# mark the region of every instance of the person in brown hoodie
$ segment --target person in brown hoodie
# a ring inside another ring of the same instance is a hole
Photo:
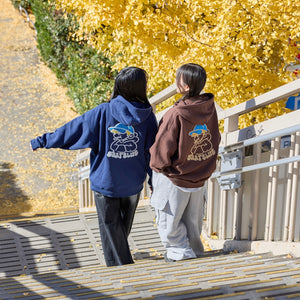
[[[153,171],[152,183],[153,187],[153,192],[151,196],[151,205],[155,208],[158,231],[162,242],[166,250],[165,257],[166,262],[194,258],[201,255],[204,250],[200,237],[202,229],[204,198],[205,189],[204,185],[215,169],[220,139],[220,135],[217,115],[213,93],[202,93],[206,82],[206,71],[201,65],[189,63],[181,66],[177,71],[176,78],[177,92],[183,95],[170,110],[168,110],[160,121],[159,128],[155,141],[150,150],[151,157],[150,166]]]

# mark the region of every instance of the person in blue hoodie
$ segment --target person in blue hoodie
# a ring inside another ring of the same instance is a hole
[[[134,263],[129,247],[128,240],[140,195],[147,173],[151,181],[152,172],[149,166],[150,157],[149,150],[153,143],[157,132],[157,122],[146,94],[147,86],[147,73],[142,69],[135,67],[128,67],[121,70],[116,77],[112,94],[110,101],[99,105],[67,123],[53,132],[43,134],[35,139],[31,140],[31,146],[33,151],[39,148],[57,148],[73,150],[90,148],[90,178],[91,188],[94,193],[98,216],[100,233],[104,255],[107,266],[113,266]]]

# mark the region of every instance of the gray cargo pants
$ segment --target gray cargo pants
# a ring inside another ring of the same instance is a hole
[[[167,257],[174,260],[178,260],[194,258],[202,254],[204,250],[200,237],[202,229],[203,215],[204,197],[205,187],[202,187],[200,190],[192,192],[187,192],[183,191],[172,183],[165,175],[153,172],[153,176],[152,180],[153,186],[153,193],[151,197],[151,205],[155,208],[157,228],[162,242],[167,252]]]

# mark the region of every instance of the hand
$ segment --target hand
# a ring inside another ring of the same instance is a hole
[[[149,185],[150,193],[152,194],[153,193],[153,189],[152,185]]]
[[[33,149],[31,143],[30,144],[30,149],[34,152],[38,149]]]

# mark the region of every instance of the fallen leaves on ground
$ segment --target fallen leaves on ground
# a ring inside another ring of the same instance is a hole
[[[55,75],[41,60],[36,46],[35,32],[29,25],[25,18],[12,5],[10,0],[2,0],[0,4],[0,63],[1,67],[0,76],[0,181],[0,202],[1,216],[10,215],[19,215],[56,211],[61,211],[78,208],[78,191],[77,182],[71,177],[78,170],[70,165],[76,160],[76,151],[68,151],[53,149],[48,150],[40,149],[33,153],[30,148],[30,140],[46,132],[52,131],[77,116],[71,101],[66,95],[66,89],[59,85]]]

